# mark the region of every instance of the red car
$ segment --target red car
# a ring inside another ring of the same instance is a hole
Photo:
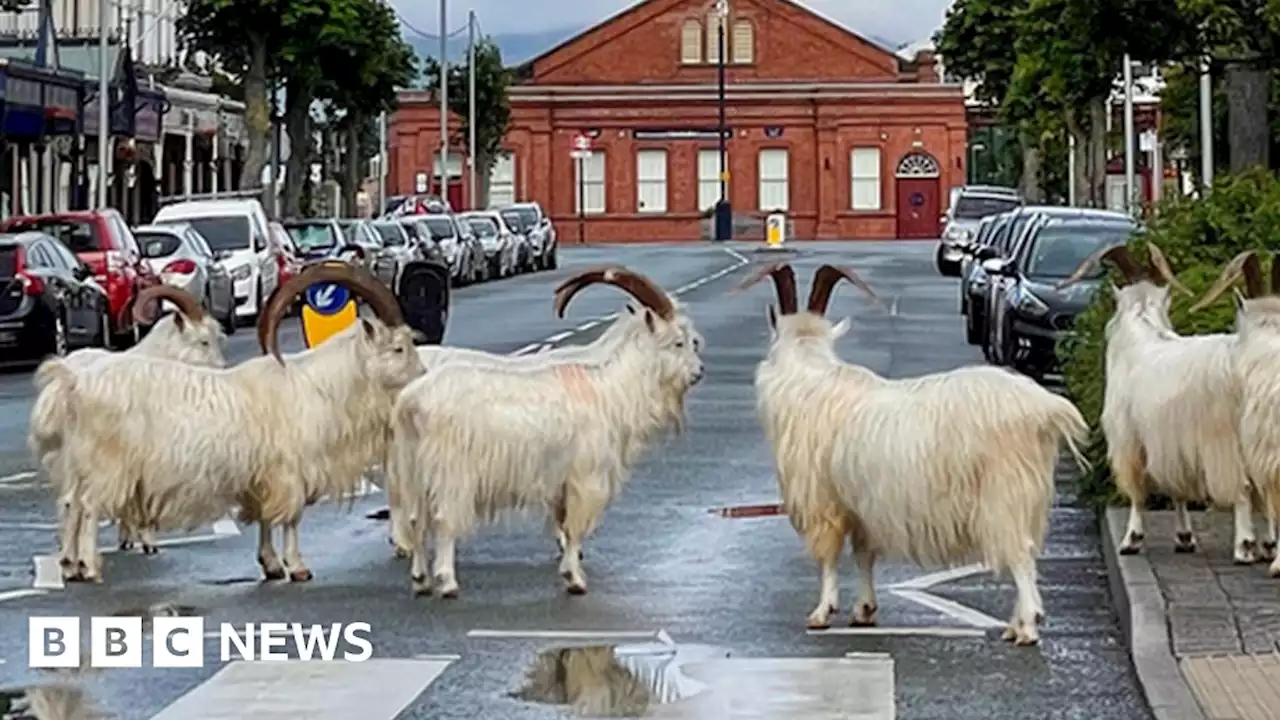
[[[96,282],[106,291],[111,328],[111,347],[129,347],[141,338],[143,329],[134,322],[132,310],[134,301],[141,290],[163,282],[142,259],[141,251],[127,224],[117,210],[109,208],[104,210],[69,212],[36,216],[14,217],[4,222],[4,230],[10,232],[37,230],[56,237],[73,252],[93,271]]]

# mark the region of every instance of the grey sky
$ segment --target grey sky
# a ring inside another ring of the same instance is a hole
[[[530,33],[557,29],[569,26],[584,27],[595,23],[636,2],[636,0],[449,0],[447,8],[449,28],[456,28],[464,24],[468,9],[474,9],[484,31],[489,34]],[[800,2],[857,31],[900,42],[914,42],[928,37],[939,27],[952,0],[799,0]],[[439,0],[391,0],[403,18],[423,32],[435,33],[439,25]]]

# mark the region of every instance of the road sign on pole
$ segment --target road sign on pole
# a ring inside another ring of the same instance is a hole
[[[358,316],[356,304],[350,291],[344,286],[333,283],[322,282],[309,286],[305,293],[305,301],[301,314],[304,342],[308,348],[313,348],[354,324]]]

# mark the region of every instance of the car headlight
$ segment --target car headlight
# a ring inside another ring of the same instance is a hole
[[[251,269],[248,265],[238,267],[232,270],[231,277],[234,281],[241,281],[250,278],[251,274]]]
[[[1042,300],[1026,289],[1019,288],[1016,293],[1013,299],[1013,306],[1017,312],[1026,316],[1031,317],[1038,318],[1043,316],[1049,312],[1049,307]]]

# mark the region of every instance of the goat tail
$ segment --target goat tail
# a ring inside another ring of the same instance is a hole
[[[1055,395],[1051,395],[1052,399],[1048,420],[1055,442],[1064,442],[1081,471],[1088,471],[1092,466],[1082,449],[1087,443],[1091,430],[1078,408],[1068,399]]]
[[[43,362],[35,372],[35,383],[38,393],[30,415],[28,439],[28,447],[37,460],[43,464],[46,454],[57,450],[61,443],[61,431],[72,420],[74,411],[72,400],[76,382],[76,374],[61,358],[52,358]]]

